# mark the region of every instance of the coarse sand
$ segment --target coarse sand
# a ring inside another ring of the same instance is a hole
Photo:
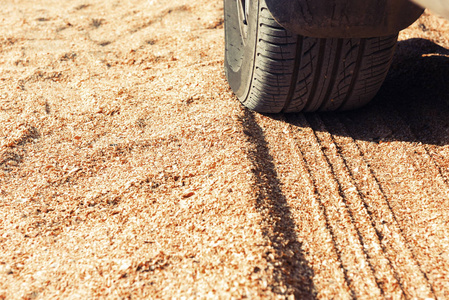
[[[449,299],[449,22],[427,12],[407,30],[401,32],[392,68],[378,96],[366,108],[343,113],[264,115],[251,112],[239,104],[226,82],[223,69],[224,36],[222,0],[24,1],[0,1],[0,299],[119,299],[142,298],[361,299]]]

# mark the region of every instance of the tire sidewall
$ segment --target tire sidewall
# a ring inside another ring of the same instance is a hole
[[[259,21],[259,0],[253,1],[249,1],[250,5],[250,11],[247,23],[247,36],[244,41],[240,29],[237,2],[239,0],[224,0],[225,34],[225,58],[224,63],[226,76],[232,89],[241,102],[244,103],[248,96],[252,80],[254,70],[258,31]]]

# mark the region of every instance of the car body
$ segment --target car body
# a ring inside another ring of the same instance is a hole
[[[391,35],[396,33],[412,24],[423,13],[423,7],[428,7],[438,14],[449,17],[449,0],[416,0],[415,3],[409,0],[291,0],[266,0],[267,6],[276,21],[285,28],[300,35],[327,38],[362,38]]]

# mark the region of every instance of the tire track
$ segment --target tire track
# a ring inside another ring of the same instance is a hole
[[[296,222],[297,229],[296,233],[298,241],[303,245],[305,255],[313,271],[313,283],[317,292],[317,298],[329,299],[333,298],[344,299],[354,298],[354,292],[350,290],[346,271],[342,266],[333,235],[328,224],[328,218],[326,211],[321,202],[314,182],[315,178],[311,176],[307,163],[301,151],[293,137],[298,134],[306,134],[278,119],[274,120],[257,114],[255,120],[263,131],[270,154],[273,158],[273,166],[279,176],[280,186],[290,208],[292,216]]]
[[[288,119],[293,126],[297,126],[308,132],[309,137],[295,137],[296,146],[299,148],[304,157],[318,194],[319,200],[327,218],[328,229],[331,233],[342,265],[345,271],[345,277],[351,289],[353,297],[362,297],[378,298],[382,296],[383,291],[379,286],[374,275],[373,268],[360,240],[360,234],[357,229],[350,211],[348,208],[347,201],[341,191],[341,188],[327,156],[319,139],[317,136],[317,132],[312,129],[308,121],[304,116],[300,114],[294,119]]]
[[[313,115],[307,118],[315,132],[316,137],[322,148],[327,161],[331,169],[339,188],[340,195],[344,201],[352,222],[356,229],[359,241],[368,260],[369,266],[375,277],[383,296],[398,299],[403,296],[403,288],[397,275],[393,270],[391,262],[384,253],[385,249],[380,242],[381,238],[381,234],[377,231],[373,220],[368,212],[368,208],[360,194],[348,168],[345,159],[341,154],[338,146],[333,136],[329,133],[322,119],[317,115]]]
[[[405,207],[412,211],[403,217],[402,226],[408,234],[409,243],[414,246],[414,251],[438,298],[445,299],[449,297],[449,251],[449,242],[445,233],[449,219],[447,198],[449,193],[449,164],[447,158],[449,154],[449,122],[447,117],[449,110],[447,99],[448,92],[447,79],[449,75],[447,49],[436,44],[430,40],[418,38],[402,41],[391,72],[385,86],[379,95],[379,105],[375,108],[381,111],[384,121],[392,130],[391,136],[385,141],[403,141],[409,147],[404,147],[405,156],[409,158],[403,165],[407,166],[415,176],[410,179],[409,186],[415,186],[420,183],[424,188],[410,191],[410,198]]]
[[[409,248],[422,275],[417,273],[412,276],[423,277],[422,282],[427,282],[431,297],[441,297],[447,293],[447,277],[448,263],[442,254],[448,249],[444,223],[448,221],[447,212],[447,187],[438,172],[421,143],[414,141],[407,126],[392,112],[388,110],[381,111],[377,108],[371,108],[372,113],[369,119],[364,121],[351,114],[355,122],[344,122],[346,126],[354,137],[361,140],[356,142],[379,185],[394,217],[403,235],[405,245]],[[391,165],[385,165],[382,160],[387,157]],[[370,124],[377,124],[370,128]]]
[[[389,199],[370,164],[364,157],[368,155],[362,151],[359,146],[359,141],[353,139],[347,130],[345,125],[333,114],[323,116],[323,120],[327,127],[334,141],[339,155],[343,161],[350,175],[365,209],[365,216],[369,221],[376,232],[377,239],[380,243],[380,246],[385,257],[388,261],[395,278],[400,285],[406,297],[411,298],[417,297],[420,298],[431,297],[433,292],[428,282],[417,261],[413,252],[410,248],[401,228],[391,207]]]
[[[447,202],[449,198],[449,187],[441,169],[430,154],[428,150],[428,145],[414,134],[409,126],[404,120],[406,118],[413,123],[417,122],[413,115],[408,114],[414,109],[405,110],[406,113],[399,114],[395,107],[387,104],[386,111],[382,111],[384,118],[392,128],[392,140],[410,141],[404,149],[405,154],[413,163],[407,167],[419,176],[410,176],[408,172],[404,175],[408,177],[404,182],[410,182],[409,186],[420,185],[426,187],[419,193],[410,193],[409,197],[417,201],[410,201],[411,212],[409,218],[403,218],[404,228],[410,228],[407,238],[410,244],[415,246],[413,250],[421,268],[435,296],[443,299],[448,296],[449,286],[448,280],[449,276],[449,261],[441,255],[449,248],[449,242],[446,238],[448,230],[440,224],[449,222],[449,206]],[[425,108],[420,113],[425,116],[429,115]],[[413,209],[413,204],[418,207]],[[431,247],[424,245],[433,245]],[[413,203],[423,204],[418,205]]]
[[[319,140],[303,115],[298,115],[297,119],[290,120],[291,125],[283,125],[288,127],[283,129],[273,127],[268,121],[264,124],[267,134],[267,140],[270,144],[272,154],[275,159],[277,168],[280,168],[280,162],[284,161],[284,165],[292,164],[295,160],[294,169],[300,169],[299,173],[304,174],[299,182],[303,183],[307,182],[308,188],[313,194],[308,194],[308,201],[315,202],[314,210],[303,211],[299,214],[307,214],[313,211],[314,219],[320,219],[319,232],[326,232],[328,248],[332,252],[327,254],[333,258],[333,268],[340,268],[341,287],[348,286],[346,297],[378,298],[382,297],[384,287],[379,287],[374,268],[360,240],[360,234],[354,222],[338,182],[335,178],[332,168]],[[393,293],[394,287],[388,287],[387,283],[382,284],[388,288],[388,295],[392,294],[399,298],[401,294],[400,288]],[[286,133],[288,141],[284,143],[279,137],[280,132]],[[304,187],[300,185],[299,189],[295,188],[292,196],[297,196]],[[302,223],[301,229],[308,227],[313,227],[312,223]],[[391,280],[395,282],[391,270],[385,281]],[[320,290],[326,288],[313,280]],[[293,187],[285,185],[284,190],[288,191]],[[318,261],[312,259],[312,265],[318,265]],[[283,149],[292,149],[288,154]],[[292,156],[299,159],[284,159]],[[317,248],[321,247],[316,244],[311,246]],[[382,277],[378,270],[377,277]],[[310,248],[306,251],[317,251]],[[327,259],[323,257],[321,263]],[[282,154],[278,155],[280,148]],[[305,199],[298,196],[301,201]],[[382,265],[386,264],[385,258]],[[278,175],[284,172],[278,171]]]

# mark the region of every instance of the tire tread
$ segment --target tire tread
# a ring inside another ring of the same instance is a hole
[[[323,39],[293,35],[278,24],[272,17],[266,5],[264,0],[260,0],[258,31],[259,35],[256,46],[255,67],[249,93],[246,99],[241,99],[244,105],[256,111],[271,113],[286,112],[347,110],[359,107],[370,101],[377,93],[387,74],[396,45],[397,35],[392,36],[360,39]]]

